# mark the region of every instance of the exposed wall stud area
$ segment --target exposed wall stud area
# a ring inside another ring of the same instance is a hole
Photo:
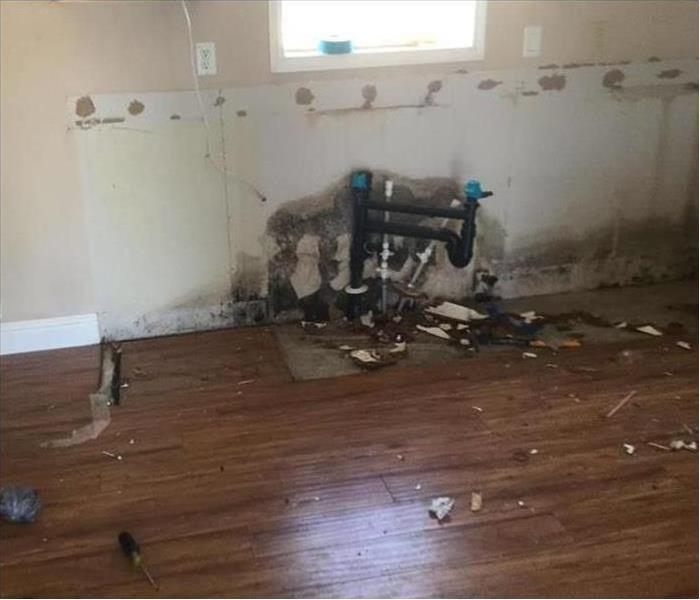
[[[492,1],[129,0],[0,0],[0,597],[698,597],[698,3],[690,0]]]

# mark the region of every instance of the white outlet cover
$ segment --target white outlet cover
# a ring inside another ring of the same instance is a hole
[[[200,42],[195,44],[197,64],[197,75],[214,75],[217,73],[216,60],[216,51],[214,42]]]
[[[533,25],[524,27],[523,42],[523,57],[536,57],[541,55],[542,27],[538,25]]]

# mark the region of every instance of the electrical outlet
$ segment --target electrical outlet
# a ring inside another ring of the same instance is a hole
[[[524,28],[523,43],[523,57],[535,57],[540,56],[541,50],[542,26],[527,26]]]
[[[197,70],[198,75],[214,75],[217,73],[216,60],[216,52],[214,42],[201,42],[196,44]]]

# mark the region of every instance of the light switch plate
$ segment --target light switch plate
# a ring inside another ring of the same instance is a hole
[[[216,60],[216,52],[214,42],[200,42],[195,44],[197,63],[197,75],[214,75],[217,73]]]
[[[523,57],[536,57],[541,55],[542,27],[538,25],[532,25],[524,27],[523,42]]]

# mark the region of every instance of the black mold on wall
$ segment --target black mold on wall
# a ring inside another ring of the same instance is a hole
[[[348,185],[349,174],[320,193],[290,202],[278,209],[269,219],[266,233],[276,245],[277,251],[268,261],[269,277],[269,296],[273,316],[280,318],[292,311],[302,310],[304,320],[315,320],[324,319],[343,308],[344,295],[331,287],[330,283],[339,274],[339,262],[336,258],[338,236],[350,234],[352,223],[352,196]],[[374,171],[372,197],[381,200],[384,195],[384,181],[391,178],[394,182],[392,201],[413,203],[419,205],[448,207],[453,198],[459,197],[459,186],[448,178],[410,179],[386,172]],[[297,266],[297,246],[304,235],[317,236],[319,241],[319,270],[322,284],[319,289],[305,298],[298,298],[290,280]],[[425,247],[428,241],[405,238],[402,243],[394,244],[394,254],[389,261],[391,270],[398,271],[409,258]],[[437,226],[436,221],[413,215],[392,215],[392,221],[406,223],[425,223]],[[377,236],[370,243],[379,245],[381,237]]]

